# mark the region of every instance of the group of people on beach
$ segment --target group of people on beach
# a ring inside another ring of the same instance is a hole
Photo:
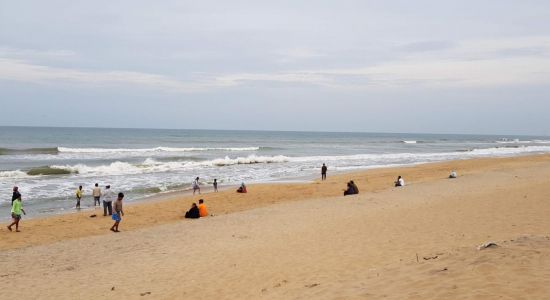
[[[124,195],[122,192],[118,193],[116,200],[113,199],[115,194],[111,189],[111,185],[106,185],[104,190],[102,190],[96,182],[92,191],[92,195],[94,202],[94,206],[101,206],[101,199],[103,199],[104,216],[110,215],[114,223],[109,230],[115,232],[119,232],[119,225],[124,215],[122,200],[123,201]],[[22,196],[17,186],[14,185],[11,203],[11,212],[12,222],[7,227],[9,231],[13,231],[12,227],[15,226],[16,232],[19,232],[19,223],[23,215],[27,215],[22,205]],[[185,218],[195,219],[208,216],[208,211],[204,203],[204,199],[200,199],[199,204],[193,203],[189,211],[186,211]],[[359,189],[353,180],[352,180],[347,183],[347,187],[344,191],[344,196],[359,194]],[[80,185],[75,193],[76,199],[76,208],[80,210],[80,204],[84,194],[82,185]],[[196,177],[192,184],[193,192],[193,196],[197,191],[200,195],[200,188],[199,177]],[[323,163],[321,170],[321,181],[326,180],[328,167]],[[398,176],[397,180],[394,183],[395,187],[401,187],[405,186],[405,182],[402,176]],[[247,193],[247,188],[243,181],[236,192],[241,193]],[[455,170],[452,170],[448,178],[457,178],[458,176]],[[213,182],[214,192],[218,192],[218,183],[216,178]]]
[[[100,188],[98,183],[95,184],[92,190],[92,195],[94,203],[94,207],[98,206],[101,207],[101,203],[103,203],[103,216],[109,215],[115,223],[111,226],[110,230],[114,232],[119,232],[119,225],[124,215],[122,202],[125,195],[121,192],[119,192],[115,201],[115,193],[111,189],[111,185],[106,185],[104,191]],[[75,192],[76,200],[76,209],[80,209],[80,204],[84,194],[82,185],[81,184]]]

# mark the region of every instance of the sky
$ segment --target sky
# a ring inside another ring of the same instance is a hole
[[[122,1],[24,1],[0,0],[0,126],[46,126],[331,131],[454,133],[550,135],[550,1],[404,1],[285,1]]]

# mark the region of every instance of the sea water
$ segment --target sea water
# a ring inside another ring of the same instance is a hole
[[[189,189],[194,178],[199,176],[201,184],[210,185],[216,178],[220,186],[250,183],[285,181],[319,176],[322,163],[327,164],[330,172],[345,171],[480,157],[512,156],[525,154],[550,152],[550,141],[549,137],[428,134],[301,132],[133,129],[132,129],[0,127],[0,208],[8,218],[12,186],[18,186],[24,198],[24,205],[31,215],[51,214],[72,211],[75,204],[75,190],[82,184],[85,194],[82,206],[93,206],[91,190],[96,182],[103,188],[108,183],[115,192],[125,192],[127,201],[132,201],[160,193]]]

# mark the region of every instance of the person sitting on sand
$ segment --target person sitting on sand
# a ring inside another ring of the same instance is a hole
[[[17,195],[19,196],[14,200],[12,205],[11,214],[13,221],[9,226],[7,226],[8,230],[12,231],[12,227],[14,224],[16,228],[16,232],[20,232],[19,228],[19,224],[21,217],[21,213],[26,214],[25,210],[22,207],[22,199],[21,195]]]
[[[344,196],[351,195],[352,195],[356,192],[355,191],[353,187],[349,181],[347,184],[347,188],[348,189],[344,190]]]
[[[111,228],[109,229],[114,232],[119,232],[118,228],[121,220],[121,217],[124,216],[122,201],[124,197],[124,193],[120,193],[119,192],[118,197],[113,206],[114,210],[112,217],[112,218],[115,222]]]
[[[401,177],[403,176],[398,176],[398,177],[395,183],[395,187],[401,187],[405,186],[405,183],[403,178]]]
[[[247,189],[244,183],[245,182],[242,182],[240,187],[237,190],[238,193],[247,193]]]
[[[350,183],[354,191],[354,194],[359,194],[359,190],[356,184],[355,184],[353,180],[351,180]]]
[[[450,180],[451,179],[457,178],[457,174],[456,171],[452,170],[449,176]]]
[[[185,218],[189,218],[194,219],[200,218],[200,213],[198,208],[196,204],[197,203],[193,203],[189,211],[186,212],[185,217]]]
[[[206,217],[208,216],[208,212],[203,199],[200,199],[199,201],[198,210],[199,208],[199,213],[200,217]]]

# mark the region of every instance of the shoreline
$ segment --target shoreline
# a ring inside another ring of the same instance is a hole
[[[366,171],[347,172],[343,174],[330,174],[326,181],[315,180],[309,183],[254,184],[248,186],[249,192],[245,194],[238,194],[228,187],[224,190],[217,193],[204,193],[195,196],[183,194],[167,195],[157,199],[124,204],[126,216],[121,229],[130,231],[153,226],[184,221],[183,215],[189,208],[192,202],[197,202],[200,197],[204,199],[211,215],[218,216],[268,206],[279,203],[301,201],[310,199],[340,197],[347,181],[353,179],[359,187],[361,195],[394,189],[393,182],[398,175],[404,176],[407,186],[412,186],[425,182],[446,179],[451,169],[457,170],[459,177],[482,173],[486,171],[507,167],[529,165],[550,161],[550,154],[539,154],[535,155],[501,158],[485,158],[439,162],[396,168],[371,169]],[[9,234],[4,225],[0,231],[0,250],[11,249],[53,243],[57,241],[107,234],[111,219],[102,215],[102,207],[86,211],[22,220],[21,227],[22,232],[17,234]],[[89,217],[95,213],[98,217]]]

